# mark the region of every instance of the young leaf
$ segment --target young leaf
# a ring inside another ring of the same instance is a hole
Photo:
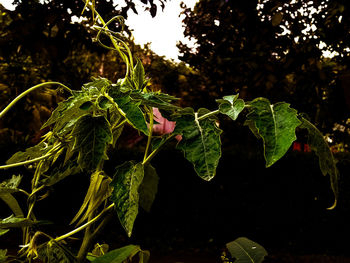
[[[145,79],[145,73],[144,68],[140,60],[138,59],[136,64],[133,70],[132,79],[136,89],[141,89],[143,88],[143,84]]]
[[[258,131],[258,133],[263,140],[264,146],[264,154],[266,162],[266,166],[269,167],[282,157],[287,151],[291,145],[296,139],[295,130],[301,123],[297,117],[297,111],[289,107],[289,104],[282,102],[272,105],[270,103],[266,98],[258,98],[249,103],[250,108],[250,112],[247,116],[248,123],[254,123],[256,129],[251,129],[254,134]]]
[[[117,167],[111,186],[114,188],[112,194],[111,199],[115,204],[115,205],[119,219],[127,234],[130,237],[132,233],[134,222],[138,213],[139,203],[139,187],[143,179],[144,175],[144,166],[140,163],[135,164],[132,160]]]
[[[104,159],[104,160],[108,159],[106,152],[107,145],[112,142],[112,135],[109,122],[105,118],[104,116],[100,116],[94,117],[88,114],[81,117],[77,122],[72,132],[74,139],[74,146],[73,150],[79,152],[78,159],[78,163],[80,167],[89,171],[96,169],[100,162]]]
[[[152,204],[153,204],[158,188],[159,177],[158,176],[154,167],[150,165],[146,165],[144,168],[144,178],[140,186],[139,191],[140,201],[140,205],[145,211],[150,212]]]
[[[226,246],[231,255],[231,257],[237,259],[233,262],[238,263],[261,263],[264,259],[264,257],[268,254],[264,248],[260,245],[244,237],[241,237],[231,242],[226,244]]]
[[[141,250],[139,246],[135,245],[130,245],[114,250],[113,250],[105,254],[104,255],[93,260],[94,263],[122,263],[126,262],[126,260],[130,259],[134,256]]]
[[[221,156],[221,144],[220,135],[222,131],[216,126],[215,121],[207,118],[199,121],[198,118],[202,114],[194,114],[192,109],[192,113],[188,113],[177,119],[174,133],[182,135],[182,139],[179,143],[177,147],[183,151],[186,159],[190,161],[194,166],[194,168],[198,175],[203,179],[209,181],[215,176],[218,163]]]
[[[241,111],[244,109],[245,105],[244,101],[242,99],[238,99],[238,94],[235,95],[227,96],[222,97],[224,98],[222,99],[216,100],[219,104],[219,109],[220,113],[224,114],[228,116],[233,120],[236,120]]]
[[[102,93],[106,91],[111,85],[112,84],[108,79],[99,77],[101,78],[96,78],[91,82],[87,83],[83,85],[82,90],[86,92],[89,96],[97,96]]]
[[[331,187],[335,197],[335,201],[333,206],[328,209],[331,209],[335,207],[338,199],[338,188],[339,172],[336,166],[336,162],[330,149],[321,132],[311,123],[306,119],[301,117],[302,124],[298,127],[303,128],[308,130],[308,143],[311,149],[315,152],[319,159],[319,165],[322,173],[325,177],[328,174],[330,177]]]

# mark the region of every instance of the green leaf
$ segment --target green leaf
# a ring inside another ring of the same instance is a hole
[[[139,246],[135,245],[130,245],[114,250],[113,250],[105,254],[104,255],[93,260],[94,263],[122,263],[126,262],[126,260],[130,259],[135,255],[141,250]]]
[[[20,191],[18,188],[19,185],[21,181],[22,177],[21,175],[15,176],[17,175],[13,175],[11,179],[6,180],[1,183],[0,184],[0,195],[3,194],[12,193]]]
[[[233,120],[236,120],[241,111],[244,109],[245,105],[244,101],[242,99],[238,99],[238,94],[230,96],[224,96],[223,99],[220,99],[216,101],[219,103],[219,109],[220,113],[224,114],[228,116]]]
[[[104,96],[100,96],[98,99],[98,105],[101,109],[105,110],[111,108],[113,104],[110,102],[108,98]]]
[[[84,102],[81,106],[80,104],[79,109],[86,111],[88,111],[91,107],[93,104],[91,101],[88,101]]]
[[[13,215],[11,215],[11,216],[4,219],[0,219],[0,228],[8,228],[25,227],[30,226],[34,224],[35,223],[31,220],[26,218],[20,217],[16,217]]]
[[[66,134],[70,133],[79,117],[86,113],[86,111],[80,108],[84,103],[88,103],[91,99],[87,93],[83,91],[73,91],[72,96],[66,100],[58,104],[58,107],[54,110],[52,114],[46,123],[41,127],[44,128],[48,126],[55,124],[53,132],[62,136],[66,135]]]
[[[67,176],[79,173],[81,171],[80,167],[77,166],[75,160],[69,160],[65,163],[62,163],[58,166],[53,169],[50,173],[50,175],[42,180],[42,184],[46,185],[47,186],[51,186],[57,183],[67,177]]]
[[[4,249],[0,249],[0,262],[6,262],[7,260],[7,255],[6,257],[7,251],[7,249],[3,250]]]
[[[336,162],[330,149],[328,145],[321,132],[311,123],[306,119],[301,117],[302,124],[298,127],[303,128],[308,130],[308,143],[311,149],[315,152],[319,159],[319,165],[322,173],[325,177],[328,174],[330,178],[331,187],[335,197],[335,201],[332,207],[328,208],[331,209],[335,207],[338,199],[339,189],[338,191],[339,172],[336,166]]]
[[[119,108],[123,111],[125,117],[130,125],[131,125],[136,129],[141,131],[146,135],[148,135],[148,128],[144,114],[140,108],[140,102],[133,101],[130,97],[129,94],[114,93],[113,99],[117,104]]]
[[[74,145],[73,150],[79,152],[78,159],[78,163],[80,167],[89,171],[96,169],[99,164],[102,160],[107,160],[108,158],[106,154],[107,145],[112,142],[112,135],[109,123],[104,116],[99,116],[95,117],[88,114],[81,117],[77,122],[72,132],[74,139]]]
[[[142,89],[145,79],[145,73],[144,68],[140,60],[138,59],[137,58],[137,62],[135,66],[134,67],[132,76],[132,80],[134,84],[136,89]]]
[[[8,193],[2,193],[1,195],[0,193],[0,198],[7,204],[14,214],[18,217],[23,217],[24,215],[24,214],[17,200],[13,196],[12,194]]]
[[[127,234],[130,237],[132,233],[134,222],[138,213],[139,203],[139,187],[144,177],[144,169],[142,164],[140,163],[135,164],[132,160],[117,167],[111,186],[114,188],[112,193],[111,200],[114,202],[119,219]]]
[[[160,109],[167,110],[174,110],[179,108],[179,107],[172,104],[173,102],[178,100],[178,99],[170,95],[158,92],[151,92],[145,93],[139,90],[134,90],[130,95],[133,100],[137,100],[141,101],[141,104]]]
[[[266,98],[258,98],[249,103],[250,113],[246,116],[250,127],[254,124],[256,129],[251,129],[254,134],[258,133],[263,140],[264,148],[264,154],[266,162],[266,166],[269,167],[281,158],[287,151],[291,145],[296,139],[295,130],[301,123],[297,117],[297,111],[289,107],[289,104],[282,102],[272,105],[270,103]]]
[[[145,211],[150,212],[152,204],[153,204],[158,188],[158,186],[159,178],[154,167],[150,165],[146,165],[144,168],[144,178],[140,186],[139,191],[140,201],[140,205]]]
[[[38,252],[38,256],[42,263],[43,262],[53,262],[68,263],[72,263],[76,262],[76,257],[75,259],[71,253],[70,253],[68,248],[65,247],[62,243],[48,242],[38,247],[37,252]]]
[[[112,83],[108,80],[109,79],[98,77],[100,78],[96,78],[91,82],[87,83],[83,85],[82,90],[90,96],[97,96],[108,90]]]
[[[237,259],[233,262],[238,263],[259,263],[263,261],[265,256],[269,255],[268,254],[264,248],[260,245],[244,237],[241,237],[231,242],[226,244],[226,246],[231,255],[231,257]]]
[[[192,112],[189,111],[176,120],[176,125],[174,133],[182,135],[182,139],[176,147],[180,149],[184,152],[185,158],[191,162],[194,166],[194,168],[198,175],[203,179],[209,181],[215,176],[218,163],[221,156],[221,144],[220,135],[222,131],[216,126],[215,121],[208,118],[198,121],[198,117],[208,112],[203,110],[198,114],[194,114],[192,109]]]
[[[34,159],[45,155],[48,151],[52,149],[53,145],[51,145],[45,142],[40,142],[40,143],[32,147],[26,149],[25,152],[18,152],[11,156],[11,158],[7,160],[6,164],[11,164],[21,162],[28,160]]]
[[[0,227],[0,236],[1,236],[5,234],[11,230],[7,229],[1,229]],[[0,263],[1,261],[1,249],[0,251]]]

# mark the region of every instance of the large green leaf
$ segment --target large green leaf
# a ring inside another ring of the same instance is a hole
[[[264,146],[264,154],[266,162],[266,166],[269,167],[281,158],[287,151],[291,145],[296,139],[295,130],[301,123],[297,117],[297,111],[289,107],[289,104],[282,102],[271,105],[267,99],[263,98],[258,98],[249,103],[250,112],[247,116],[248,124],[250,121],[250,127],[254,123],[255,128],[251,130],[254,134],[258,133],[263,140]]]
[[[141,162],[136,164],[132,161],[128,161],[121,165],[116,168],[116,172],[110,186],[114,187],[113,188],[111,199],[115,204],[116,209],[119,219],[127,234],[130,237],[132,233],[134,222],[138,213],[139,205],[139,187],[141,184],[144,177],[144,168]]]
[[[58,243],[54,242],[49,242],[43,244],[39,246],[37,250],[38,254],[38,258],[43,262],[50,262],[69,263],[73,263],[77,262],[73,255],[69,251],[69,249],[65,247],[62,243],[62,242]]]
[[[228,116],[233,120],[236,120],[241,111],[244,109],[245,105],[244,101],[242,99],[238,99],[238,94],[235,95],[227,96],[222,97],[224,98],[222,99],[215,100],[219,103],[219,109],[220,113],[224,114]]]
[[[89,171],[97,168],[102,159],[108,159],[106,152],[107,145],[112,142],[112,135],[110,125],[104,116],[99,116],[95,117],[88,114],[81,117],[77,122],[72,132],[74,139],[74,145],[73,150],[79,152],[78,159],[78,163],[80,167]]]
[[[131,125],[136,129],[141,131],[148,136],[148,127],[146,121],[145,116],[140,107],[141,101],[139,100],[134,100],[130,97],[131,91],[130,89],[123,90],[122,86],[118,85],[113,85],[109,92],[109,95],[114,101],[116,103],[122,114],[126,119],[130,125]]]
[[[180,149],[184,152],[185,158],[191,162],[194,166],[194,168],[198,175],[203,179],[209,181],[215,176],[218,163],[221,156],[221,144],[220,135],[222,131],[217,127],[215,121],[207,118],[199,121],[198,118],[203,115],[208,111],[203,109],[196,114],[190,111],[189,111],[176,120],[176,125],[174,133],[182,135],[182,139],[176,147]]]
[[[266,250],[260,245],[244,237],[241,237],[231,242],[226,244],[226,246],[231,255],[232,258],[237,259],[233,262],[235,263],[261,263],[264,259],[264,257],[268,255],[267,254]]]
[[[26,218],[20,217],[16,217],[13,215],[11,215],[11,216],[4,219],[0,219],[0,228],[8,228],[25,227],[30,226],[34,224],[35,223],[31,220]]]
[[[303,128],[308,130],[308,143],[311,149],[315,152],[319,159],[319,165],[322,173],[325,177],[328,174],[330,177],[331,187],[335,196],[335,200],[334,204],[330,209],[335,207],[338,199],[338,188],[339,172],[336,166],[336,162],[330,149],[324,137],[320,131],[311,123],[306,119],[302,117],[302,124],[298,127]]]
[[[130,259],[134,256],[141,251],[140,247],[136,245],[129,245],[124,247],[113,250],[105,254],[104,255],[93,260],[94,263],[123,263]]]
[[[140,186],[139,190],[140,202],[140,206],[148,212],[150,212],[152,204],[153,204],[158,188],[159,177],[158,176],[154,167],[150,165],[146,165],[144,168],[144,178]]]
[[[0,193],[0,198],[7,204],[14,214],[18,217],[23,217],[24,215],[24,214],[16,198],[10,193],[2,193],[1,195]]]

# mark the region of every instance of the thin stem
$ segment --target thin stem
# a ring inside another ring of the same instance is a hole
[[[54,241],[58,242],[79,232],[87,227],[99,219],[100,219],[103,214],[109,210],[114,207],[114,203],[112,204],[106,208],[102,210],[100,214],[99,214],[95,217],[83,225],[77,228],[72,231],[54,239]]]
[[[48,85],[59,85],[63,87],[65,89],[71,93],[72,93],[72,90],[66,86],[58,82],[46,82],[34,86],[23,92],[12,101],[0,114],[0,119],[6,114],[8,110],[22,98],[31,92],[41,87]]]
[[[167,138],[166,139],[165,141],[158,146],[158,148],[151,152],[151,153],[147,158],[143,160],[142,165],[144,165],[148,164],[155,155],[156,155],[163,145],[170,140],[176,136],[176,134],[173,134]]]
[[[216,115],[221,111],[217,110],[214,110],[216,111],[212,111],[197,118],[198,121],[202,120],[211,116]]]
[[[145,151],[144,156],[143,162],[145,162],[147,158],[148,153],[150,146],[152,137],[154,121],[154,115],[153,117],[152,107],[149,113],[150,119],[149,130],[149,134],[146,147]]]
[[[6,169],[20,166],[30,164],[47,158],[55,154],[54,151],[53,153],[47,154],[43,156],[29,160],[25,161],[12,164],[0,166],[0,169]]]

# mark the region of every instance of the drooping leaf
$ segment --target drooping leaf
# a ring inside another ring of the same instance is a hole
[[[222,97],[224,98],[222,99],[216,100],[219,104],[219,109],[220,113],[224,114],[228,116],[233,120],[236,120],[241,111],[244,109],[245,105],[244,101],[242,99],[238,99],[238,94],[235,95],[227,96]]]
[[[32,147],[26,149],[24,153],[20,151],[11,156],[10,159],[7,160],[6,164],[11,164],[25,161],[37,158],[45,155],[48,151],[52,149],[53,145],[54,144],[49,144],[45,142],[40,142],[40,143]]]
[[[139,255],[138,253],[139,257],[139,263],[148,263],[148,262],[150,258],[150,252],[147,250],[140,250]]]
[[[144,177],[139,189],[140,201],[140,206],[148,212],[150,212],[152,204],[153,204],[158,188],[159,177],[158,176],[154,167],[150,165],[146,165],[145,167],[144,165]]]
[[[0,183],[0,195],[6,193],[11,193],[9,194],[20,191],[19,190],[18,187],[21,181],[22,177],[21,175],[15,176],[17,175],[13,175],[11,178],[11,179],[6,180]]]
[[[311,123],[306,119],[301,117],[302,124],[298,127],[303,128],[308,130],[308,143],[311,149],[315,152],[319,159],[319,165],[322,173],[325,177],[328,174],[330,178],[331,187],[335,197],[335,201],[332,207],[328,208],[331,209],[335,207],[338,199],[338,195],[339,189],[338,191],[339,172],[336,166],[336,161],[324,137],[320,131]]]
[[[264,257],[268,254],[264,248],[260,245],[244,237],[241,237],[231,242],[226,244],[226,246],[231,255],[232,258],[237,259],[233,262],[235,263],[261,263],[264,259]]]
[[[216,126],[215,121],[207,118],[202,120],[198,120],[199,117],[207,112],[203,110],[197,114],[193,113],[193,109],[192,111],[182,115],[181,117],[176,120],[176,125],[174,133],[182,135],[182,139],[176,147],[180,149],[184,152],[185,158],[191,162],[194,166],[194,168],[198,175],[203,179],[209,181],[215,176],[218,163],[221,156],[221,142],[220,138],[221,130]]]
[[[1,195],[0,193],[0,198],[6,203],[15,215],[17,217],[23,217],[24,215],[24,214],[16,198],[10,193],[2,193]]]
[[[99,116],[95,117],[88,114],[81,117],[77,122],[72,132],[74,139],[74,145],[73,150],[79,153],[77,161],[81,168],[85,169],[89,171],[96,169],[99,164],[101,160],[109,159],[106,154],[107,145],[112,143],[112,135],[110,125],[104,116]]]
[[[5,234],[11,230],[9,229],[4,229],[0,228],[0,236],[1,236]],[[1,259],[1,255],[0,258]],[[0,261],[1,263],[1,260]]]
[[[61,164],[53,169],[52,170],[48,176],[42,180],[42,184],[46,185],[47,186],[51,186],[57,183],[67,177],[67,176],[76,174],[80,172],[81,172],[81,168],[77,166],[76,161],[74,160],[67,160],[67,162]]]
[[[179,107],[172,104],[174,102],[178,100],[178,99],[170,95],[158,92],[151,92],[145,93],[139,90],[134,90],[130,95],[133,100],[140,100],[142,105],[146,105],[152,107],[165,110],[171,110],[178,109]]]
[[[132,79],[136,89],[142,89],[145,79],[145,73],[144,68],[140,60],[138,58],[136,65],[135,65],[133,70]]]
[[[10,228],[25,227],[33,225],[35,223],[31,220],[26,218],[20,217],[16,217],[13,215],[10,216],[4,219],[0,219],[0,228]]]
[[[249,103],[250,112],[247,116],[247,120],[254,123],[256,129],[251,129],[255,135],[257,130],[258,133],[263,140],[264,148],[264,154],[266,162],[266,166],[269,167],[281,158],[287,151],[296,139],[295,130],[301,123],[297,117],[297,111],[289,107],[289,104],[281,102],[271,105],[267,99],[263,98],[258,98]]]
[[[127,234],[130,237],[132,233],[134,222],[138,213],[139,203],[139,187],[141,184],[144,177],[144,169],[142,164],[140,163],[135,164],[132,160],[117,167],[115,175],[111,184],[113,188],[111,199],[114,202],[119,219]]]
[[[78,226],[87,219],[106,199],[110,197],[111,193],[110,182],[111,184],[111,178],[107,176],[101,171],[95,171],[91,176],[90,185],[82,205],[80,209],[76,215],[71,222],[71,224],[74,223],[84,212],[84,214],[80,219],[77,224]]]
[[[7,249],[0,249],[0,262],[6,262],[8,257],[6,256],[7,252]],[[1,228],[0,230],[1,232]]]
[[[126,262],[127,259],[131,259],[134,256],[141,250],[139,246],[135,245],[129,245],[124,247],[113,250],[105,254],[104,255],[93,260],[94,263],[122,263]]]
[[[129,93],[125,94],[119,91],[114,91],[114,92],[110,94],[115,102],[116,102],[118,106],[123,112],[125,117],[130,125],[132,125],[135,129],[139,130],[145,134],[146,135],[148,135],[148,129],[146,121],[144,114],[140,108],[140,103],[139,101],[135,101],[131,99]]]

